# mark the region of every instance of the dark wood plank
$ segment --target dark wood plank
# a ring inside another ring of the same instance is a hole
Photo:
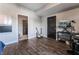
[[[11,45],[6,46],[6,48],[4,50],[4,55],[67,55],[68,54],[67,51],[69,48],[65,43],[57,41],[53,39],[45,39],[47,38],[37,39],[36,38],[34,39],[25,40],[18,42],[20,43],[9,44]]]

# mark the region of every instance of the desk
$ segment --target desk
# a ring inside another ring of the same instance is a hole
[[[67,32],[58,31],[57,34],[57,40],[64,40],[65,41],[70,39],[70,37],[71,33]]]
[[[66,41],[67,40],[68,41],[72,39],[74,36],[74,38],[78,36],[75,35],[79,35],[79,33],[72,33],[68,32],[58,31],[57,34],[57,40],[62,40]]]

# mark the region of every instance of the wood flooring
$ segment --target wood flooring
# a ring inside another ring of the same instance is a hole
[[[4,50],[4,53],[2,54],[7,55],[69,55],[67,52],[67,51],[69,48],[69,46],[68,46],[63,42],[56,41],[55,39],[41,38],[42,39],[33,38],[35,39],[30,39],[26,40],[28,39],[18,42],[18,43],[11,44],[6,46]]]

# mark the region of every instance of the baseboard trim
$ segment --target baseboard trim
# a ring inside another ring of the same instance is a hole
[[[17,41],[9,42],[10,43],[5,43],[5,45],[10,45],[11,44],[18,43],[18,39]]]

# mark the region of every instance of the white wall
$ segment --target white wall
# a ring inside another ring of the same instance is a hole
[[[36,15],[35,12],[29,10],[21,7],[19,6],[17,6],[13,4],[0,4],[0,15],[5,15],[11,17],[12,21],[12,32],[8,33],[0,33],[0,41],[2,41],[6,44],[10,44],[16,42],[18,42],[18,14],[28,16],[28,37],[29,39],[35,37],[36,35],[35,31],[36,33],[35,27],[40,27],[40,23],[41,23],[39,16]]]
[[[54,14],[47,16],[42,17],[42,21],[43,27],[42,25],[43,31],[43,36],[47,37],[47,17],[54,16],[56,16],[56,26],[57,26],[59,21],[62,20],[67,20],[65,19],[70,20],[75,20],[76,22],[75,26],[76,32],[79,32],[79,25],[78,27],[79,23],[79,8],[75,8],[77,9],[68,10],[70,11],[65,11],[60,13]]]
[[[47,37],[47,17],[45,16],[41,18],[42,20],[42,27],[41,25],[42,29],[42,35],[45,37]]]

